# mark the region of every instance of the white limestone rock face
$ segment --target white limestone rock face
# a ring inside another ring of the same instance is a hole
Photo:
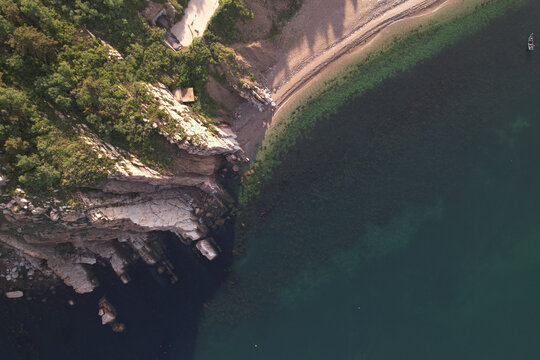
[[[197,219],[192,212],[192,207],[188,204],[179,199],[157,199],[123,206],[101,207],[90,211],[88,216],[92,222],[102,224],[107,222],[128,221],[144,230],[151,230],[172,231],[178,233],[185,239],[198,240],[201,235],[198,230]]]
[[[33,245],[12,236],[0,234],[0,241],[13,248],[20,251],[27,259],[38,262],[40,260],[45,261],[48,269],[61,279],[63,280],[65,284],[72,287],[79,294],[92,292],[98,286],[98,282],[94,279],[92,273],[86,264],[76,262],[72,259],[66,259],[59,254],[54,247]]]
[[[167,260],[161,243],[152,236],[150,241],[148,234],[155,231],[170,231],[179,235],[181,241],[187,244],[199,239],[206,231],[206,227],[199,221],[202,210],[195,216],[195,209],[210,207],[216,212],[224,206],[217,191],[207,193],[196,187],[157,187],[153,192],[117,194],[87,189],[77,197],[77,208],[63,205],[54,199],[48,202],[22,194],[0,198],[0,210],[6,222],[0,223],[0,242],[18,251],[27,259],[31,259],[44,269],[63,281],[78,293],[89,293],[99,286],[91,270],[98,260],[107,262],[124,283],[129,281],[127,270],[128,264],[138,256],[151,265]],[[11,271],[4,276],[14,277],[18,272]],[[175,276],[171,271],[171,279]]]
[[[171,143],[176,144],[179,148],[187,151],[191,154],[208,155],[233,153],[242,150],[236,140],[236,136],[228,126],[224,125],[210,127],[204,123],[202,119],[191,111],[189,107],[183,104],[179,103],[165,85],[158,83],[157,85],[147,84],[148,91],[159,101],[160,109],[165,110],[170,117],[179,123],[182,133],[172,134],[162,133]],[[156,126],[161,129],[166,124],[157,123]]]
[[[72,194],[69,202],[55,198],[56,190],[46,198],[28,195],[20,188],[11,195],[0,196],[0,243],[13,249],[43,274],[55,280],[60,279],[78,293],[91,293],[98,285],[91,269],[97,262],[109,264],[124,283],[129,281],[127,270],[130,261],[139,257],[149,264],[162,266],[173,280],[177,279],[168,261],[162,244],[149,234],[155,231],[169,231],[178,235],[183,243],[188,245],[206,235],[207,230],[202,215],[209,212],[218,216],[226,210],[231,199],[217,182],[216,173],[227,162],[245,161],[235,135],[228,126],[214,127],[193,113],[189,107],[176,101],[165,85],[148,85],[148,91],[152,93],[163,110],[178,124],[182,134],[163,134],[171,145],[170,162],[167,169],[158,171],[146,165],[132,154],[103,141],[84,125],[76,127],[81,139],[102,157],[112,160],[114,166],[106,178],[98,184],[79,189]],[[195,245],[203,255],[211,260],[219,253],[206,241],[200,241]],[[123,325],[106,317],[106,321],[119,331],[123,330]],[[5,277],[20,278],[19,271],[10,271]],[[0,173],[0,187],[8,181]],[[156,128],[162,129],[164,124],[155,123]]]
[[[85,242],[84,247],[89,250],[103,259],[107,260],[116,274],[121,279],[123,283],[129,282],[129,277],[127,274],[127,267],[129,264],[129,259],[122,255],[115,246],[115,242],[110,241],[104,242],[93,241],[91,242]]]
[[[115,161],[115,166],[112,175],[120,175],[132,177],[150,178],[161,177],[160,173],[149,167],[144,165],[137,157],[110,144],[103,141],[85,125],[81,124],[77,126],[81,139],[95,151],[111,160]]]
[[[65,284],[72,287],[76,293],[82,294],[91,292],[98,286],[98,282],[94,279],[92,274],[86,264],[72,263],[57,257],[48,260],[47,262],[48,266],[57,276],[63,280]]]
[[[125,239],[137,253],[146,264],[152,265],[156,264],[160,257],[156,252],[156,248],[155,250],[149,243],[147,234],[131,234]]]
[[[199,149],[192,154],[188,154],[172,159],[174,171],[161,173],[145,165],[137,157],[110,144],[103,141],[84,125],[79,125],[78,130],[84,142],[101,155],[115,162],[114,169],[108,174],[107,179],[101,186],[102,191],[118,194],[125,193],[153,193],[160,187],[196,187],[208,193],[221,190],[220,186],[216,183],[214,175],[219,163],[218,159],[220,154],[215,147],[210,155],[203,151],[203,156],[197,155]],[[234,139],[234,144],[220,148],[225,152],[237,151],[238,145]],[[229,128],[223,128],[224,139],[236,137]]]

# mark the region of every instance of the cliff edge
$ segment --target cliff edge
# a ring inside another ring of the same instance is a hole
[[[233,133],[227,125],[221,124],[209,129],[187,106],[179,103],[165,86],[159,84],[147,84],[148,90],[157,100],[160,108],[181,125],[183,132],[182,136],[161,131],[170,146],[170,165],[167,171],[159,171],[143,164],[136,156],[102,140],[83,124],[77,127],[80,135],[93,151],[112,161],[114,165],[106,179],[91,187],[79,188],[67,198],[31,196],[19,187],[14,194],[0,196],[1,221],[0,230],[0,243],[14,250],[23,259],[22,266],[33,273],[37,271],[59,278],[79,293],[91,292],[98,284],[92,273],[92,266],[98,262],[107,262],[124,283],[130,280],[125,269],[132,259],[140,257],[147,263],[152,265],[164,259],[160,245],[154,234],[163,230],[176,234],[183,243],[196,249],[204,249],[202,255],[211,260],[218,254],[209,241],[205,240],[208,222],[221,216],[231,204],[231,199],[216,180],[217,171],[227,164],[242,163],[245,159]],[[4,272],[3,277],[16,282],[18,276]]]

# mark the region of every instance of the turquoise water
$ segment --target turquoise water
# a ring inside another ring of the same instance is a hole
[[[540,105],[540,57],[524,51],[527,35],[538,27],[540,4],[531,2],[526,7],[493,23],[488,28],[347,104],[337,114],[323,120],[292,149],[258,197],[238,216],[235,237],[243,256],[236,261],[228,283],[207,304],[199,329],[194,358],[201,359],[528,359],[540,357],[540,161]]]
[[[129,268],[133,281],[124,286],[109,268],[96,267],[101,284],[94,294],[74,296],[69,289],[59,289],[56,296],[44,295],[29,301],[11,301],[0,297],[0,359],[175,359],[235,359],[385,359],[535,359],[540,357],[540,122],[540,53],[530,54],[525,51],[527,37],[532,30],[540,34],[540,2],[531,0],[527,4],[406,72],[388,80],[338,109],[337,113],[320,121],[291,148],[262,190],[238,215],[233,229],[225,228],[215,237],[225,251],[216,263],[203,262],[171,235],[165,237],[168,255],[180,280],[173,286],[153,268],[139,263]],[[99,323],[96,301],[104,294],[117,307],[119,319],[128,326],[123,334],[115,334]],[[234,240],[236,257],[232,264],[228,250]],[[67,298],[76,299],[73,307],[67,305]]]

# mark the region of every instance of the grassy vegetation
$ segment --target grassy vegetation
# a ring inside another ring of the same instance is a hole
[[[212,17],[204,35],[206,39],[218,39],[227,42],[231,42],[237,39],[238,31],[235,27],[236,24],[239,20],[243,22],[252,18],[253,18],[253,12],[246,6],[242,0],[220,0],[218,8]]]
[[[241,205],[245,205],[260,192],[262,187],[271,176],[273,171],[300,137],[306,136],[319,120],[334,114],[341,106],[351,99],[360,96],[385,80],[411,68],[420,62],[441,51],[465,36],[473,34],[510,10],[525,2],[525,0],[492,0],[482,6],[478,6],[469,14],[451,19],[444,23],[430,23],[398,38],[381,50],[366,57],[359,63],[347,69],[340,75],[328,82],[306,100],[304,104],[276,125],[265,139],[255,161],[244,177],[239,199]]]

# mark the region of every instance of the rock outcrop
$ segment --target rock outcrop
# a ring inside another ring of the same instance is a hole
[[[179,103],[165,85],[157,83],[157,85],[147,84],[148,90],[156,99],[159,103],[160,109],[164,110],[179,126],[180,131],[171,134],[163,130],[162,134],[172,143],[191,154],[204,155],[227,154],[242,151],[236,140],[236,136],[228,125],[223,125],[215,126],[207,122],[201,117],[193,113],[187,105]],[[163,129],[166,125],[158,122],[154,126]]]
[[[17,250],[28,264],[34,264],[32,271],[39,271],[55,276],[79,293],[90,293],[99,284],[92,273],[92,268],[97,262],[109,264],[123,282],[128,282],[127,265],[135,258],[140,258],[151,266],[161,262],[160,268],[167,270],[174,282],[176,278],[154,234],[165,231],[175,233],[183,243],[201,251],[205,257],[211,260],[217,256],[217,252],[207,240],[198,245],[207,233],[206,220],[212,217],[219,217],[226,211],[231,199],[216,180],[216,172],[227,163],[241,162],[245,159],[232,131],[226,126],[211,126],[191,112],[188,107],[177,102],[169,91],[162,84],[148,85],[148,89],[157,98],[160,108],[181,125],[182,135],[161,131],[171,146],[170,165],[166,171],[153,169],[131,154],[103,141],[84,126],[78,126],[80,137],[95,151],[113,161],[115,165],[106,180],[92,187],[81,188],[61,200],[53,196],[45,198],[27,195],[21,188],[14,193],[0,196],[0,243]],[[2,177],[2,185],[8,180]]]
[[[121,332],[125,330],[125,325],[117,321],[117,313],[115,307],[103,296],[98,303],[98,314],[101,318],[102,325],[110,325],[113,331],[117,332]]]

